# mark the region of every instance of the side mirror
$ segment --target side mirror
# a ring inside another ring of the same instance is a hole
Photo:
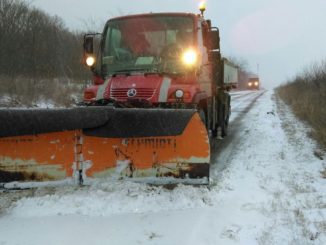
[[[94,54],[94,35],[89,34],[85,34],[84,37],[84,41],[83,45],[84,51],[84,64],[92,69],[94,69],[95,59],[93,52]]]
[[[213,30],[209,31],[208,36],[209,41],[208,39],[208,41],[209,49],[212,50],[219,50],[220,48],[220,41],[219,30],[217,29],[218,30]]]
[[[84,38],[84,42],[83,46],[84,48],[84,52],[87,54],[93,54],[94,52],[94,44],[93,46],[94,41],[94,37],[89,35],[85,35]]]

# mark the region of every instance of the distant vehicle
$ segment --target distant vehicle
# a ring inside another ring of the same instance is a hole
[[[228,90],[236,88],[238,88],[239,78],[239,74],[238,67],[229,61],[225,58],[223,58],[223,78],[224,82],[223,82],[226,89]]]
[[[252,77],[248,79],[247,88],[250,89],[255,89],[259,90],[260,88],[260,82],[259,77]]]

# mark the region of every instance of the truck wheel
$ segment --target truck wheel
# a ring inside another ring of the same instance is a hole
[[[225,106],[223,106],[222,109],[222,113],[221,128],[221,136],[223,137],[227,136],[228,124],[229,118],[228,114],[226,117],[225,112]]]
[[[212,136],[213,138],[217,138],[218,134],[218,124],[217,126],[216,124],[214,129],[212,129]]]
[[[207,124],[206,126],[207,123],[206,118],[206,114],[204,110],[203,109],[199,109],[198,113],[202,121],[206,128],[207,130]]]

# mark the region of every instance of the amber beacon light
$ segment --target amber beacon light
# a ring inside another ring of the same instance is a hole
[[[201,13],[202,17],[203,16],[206,9],[206,1],[201,1],[199,4],[199,9]]]

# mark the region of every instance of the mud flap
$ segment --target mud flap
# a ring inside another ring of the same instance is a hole
[[[210,152],[209,141],[206,129],[195,110],[145,109],[116,109],[104,107],[90,107],[86,108],[43,110],[0,110],[0,182],[23,181],[37,181],[58,180],[73,176],[81,181],[89,177],[106,177],[143,179],[147,182],[154,182],[158,179],[188,180],[195,179],[204,179],[208,182],[209,172]]]

